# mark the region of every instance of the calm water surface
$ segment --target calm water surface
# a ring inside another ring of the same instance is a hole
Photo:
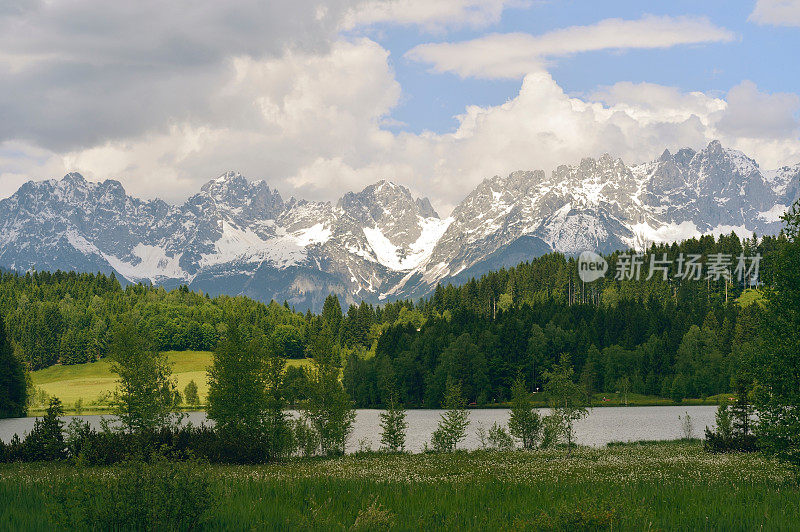
[[[601,446],[613,441],[661,440],[682,438],[683,433],[679,416],[689,413],[693,424],[693,437],[702,437],[706,426],[713,427],[716,406],[654,406],[650,407],[605,407],[591,409],[589,416],[576,424],[577,442],[584,445]],[[420,452],[437,426],[442,410],[409,410],[407,414],[408,428],[406,443],[408,451]],[[380,446],[380,410],[358,409],[353,433],[348,443],[348,452],[355,451],[364,446],[376,449]],[[509,413],[508,409],[471,409],[467,439],[460,444],[459,448],[474,449],[481,447],[475,432],[480,425],[487,429],[495,422],[507,424]],[[0,439],[7,442],[16,434],[23,436],[32,429],[35,417],[0,420]],[[102,415],[64,416],[66,422],[76,416],[99,428]],[[196,425],[203,423],[206,419],[205,412],[190,412],[187,420]],[[546,416],[547,410],[541,409],[540,413]]]

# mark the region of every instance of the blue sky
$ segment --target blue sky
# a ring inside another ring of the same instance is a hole
[[[409,50],[420,43],[470,40],[488,33],[526,32],[536,35],[556,29],[578,25],[590,25],[607,18],[636,19],[648,14],[674,16],[689,15],[707,17],[713,24],[735,31],[736,41],[679,46],[663,49],[637,50],[633,49],[578,53],[558,60],[549,70],[555,79],[567,92],[578,96],[590,93],[599,86],[610,85],[620,81],[647,82],[677,87],[683,90],[723,94],[746,78],[755,81],[760,89],[771,92],[800,92],[800,69],[796,68],[800,39],[798,28],[759,25],[748,21],[755,2],[714,0],[655,2],[605,0],[599,10],[597,1],[541,2],[528,7],[505,10],[499,23],[482,28],[434,34],[417,29],[383,24],[376,28],[374,38],[392,53],[391,63],[404,90],[404,98],[392,113],[392,118],[405,124],[396,128],[418,133],[426,129],[438,132],[452,131],[457,125],[455,118],[468,105],[497,105],[514,96],[519,88],[520,80],[485,80],[463,79],[456,75],[431,73],[428,66],[402,57]]]
[[[0,198],[11,195],[25,180],[57,178],[75,170],[92,180],[117,179],[134,195],[179,202],[196,192],[203,183],[230,169],[253,179],[264,179],[286,196],[334,201],[344,193],[385,178],[407,186],[445,213],[483,179],[517,170],[546,170],[609,153],[632,165],[654,159],[665,149],[702,148],[714,139],[753,158],[765,169],[800,162],[800,74],[796,68],[800,39],[800,0],[717,1],[692,2],[485,0],[302,0],[290,2],[187,0],[133,2],[8,0],[0,11]]]

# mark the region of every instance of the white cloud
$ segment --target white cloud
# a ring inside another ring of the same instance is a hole
[[[285,192],[312,199],[330,199],[334,190],[343,191],[375,181],[364,167],[353,177],[339,161],[356,157],[362,167],[367,153],[381,153],[392,143],[392,134],[379,128],[381,121],[400,98],[400,88],[388,63],[388,52],[370,39],[335,42],[326,53],[288,52],[281,58],[258,60],[246,56],[232,59],[230,79],[220,83],[219,91],[233,106],[231,114],[247,115],[246,119],[202,125],[182,123],[162,132],[149,133],[130,139],[109,141],[87,149],[72,150],[63,156],[64,168],[79,171],[94,179],[117,177],[134,193],[150,197],[157,195],[170,200],[179,200],[196,191],[204,181],[229,169],[240,170],[245,176],[263,178]]]
[[[406,57],[415,61],[431,64],[435,72],[452,72],[464,77],[517,79],[528,73],[540,70],[548,58],[583,52],[613,49],[642,48],[663,48],[685,44],[732,41],[735,37],[732,32],[714,25],[706,18],[694,17],[646,16],[638,20],[607,19],[588,26],[575,26],[535,36],[523,33],[494,34],[463,42],[453,43],[433,43],[418,45],[407,52]]]
[[[481,28],[499,22],[504,9],[511,7],[521,7],[531,2],[523,0],[373,0],[351,10],[346,17],[343,26],[348,29],[360,26],[368,26],[380,23],[391,23],[403,25],[414,25],[431,32],[440,32],[448,28]]]
[[[754,9],[749,18],[750,21],[764,25],[791,26],[800,26],[800,0],[758,0]]]
[[[388,52],[369,39],[335,43],[326,54],[288,52],[283,58],[258,61],[240,58],[232,69],[234,73],[221,90],[239,95],[237,101],[251,102],[249,127],[175,125],[166,132],[106,143],[61,155],[43,150],[21,154],[12,174],[52,177],[75,169],[94,179],[117,178],[135,195],[179,200],[196,191],[202,182],[228,169],[238,169],[251,178],[264,178],[283,193],[311,199],[337,199],[345,190],[355,190],[382,178],[392,179],[430,197],[441,214],[445,214],[484,178],[521,169],[552,169],[558,165],[609,152],[632,164],[656,158],[664,148],[702,147],[715,138],[756,158],[766,168],[800,160],[800,140],[781,117],[791,110],[791,98],[759,92],[753,84],[745,82],[721,97],[651,84],[618,83],[581,98],[568,95],[545,71],[526,75],[517,95],[500,106],[469,106],[460,117],[457,130],[448,134],[393,132],[383,130],[380,123],[400,98],[400,88],[388,63]],[[8,148],[0,164],[7,167],[14,150]],[[753,102],[758,104],[759,114],[745,112]],[[0,195],[11,191],[0,182]]]
[[[227,170],[238,170],[250,178],[263,178],[283,194],[313,199],[331,199],[384,178],[408,185],[417,193],[429,195],[442,215],[484,178],[521,169],[545,169],[608,152],[633,163],[654,158],[665,148],[702,147],[714,137],[755,157],[766,168],[800,160],[800,148],[794,116],[798,105],[795,95],[762,93],[748,81],[719,96],[645,83],[621,82],[584,96],[570,96],[536,61],[534,71],[524,76],[518,94],[499,106],[468,106],[458,118],[458,128],[450,134],[395,132],[384,129],[402,96],[387,50],[372,40],[331,38],[318,46],[265,47],[259,51],[228,44],[209,62],[195,62],[195,67],[183,65],[178,53],[148,77],[126,88],[120,80],[105,86],[99,73],[140,55],[133,49],[103,51],[85,60],[105,65],[83,82],[73,71],[64,84],[30,90],[44,97],[42,110],[29,107],[35,99],[21,96],[23,77],[46,72],[41,54],[56,47],[25,45],[30,65],[0,36],[0,48],[18,58],[13,83],[0,77],[0,88],[13,86],[17,92],[0,93],[0,112],[18,103],[31,120],[12,119],[5,140],[0,140],[0,197],[7,196],[27,178],[52,178],[74,170],[94,179],[118,178],[133,195],[179,201],[198,190],[202,183]],[[586,50],[727,39],[732,36],[702,20],[666,19],[659,34],[652,17],[636,21],[601,22],[590,29],[570,28],[538,37],[536,55],[543,58]],[[314,11],[309,7],[301,15],[314,28]],[[522,71],[512,59],[501,72]],[[103,43],[114,48],[116,40],[109,36]],[[64,102],[67,108],[53,110],[54,102]],[[181,64],[171,78],[170,70],[174,61]],[[124,107],[103,116],[117,102]],[[69,43],[66,54],[82,46]],[[686,26],[695,28],[694,36],[685,32]]]
[[[11,9],[0,8],[0,128],[0,141],[23,138],[43,147],[63,151],[136,136],[156,130],[165,131],[171,123],[190,122],[196,126],[244,118],[240,115],[230,116],[231,103],[218,93],[218,87],[230,77],[230,57],[249,56],[258,59],[281,56],[287,49],[322,54],[337,37],[344,14],[360,0],[329,0],[321,11],[318,0],[283,2],[194,0],[117,2],[101,0],[84,0],[72,2],[17,1]]]
[[[797,94],[781,93],[767,94],[759,92],[757,86],[752,81],[746,81],[730,90],[727,98],[728,108],[717,124],[720,131],[733,137],[773,139],[779,139],[797,135],[798,129],[798,122],[795,115],[800,107],[800,98]]]

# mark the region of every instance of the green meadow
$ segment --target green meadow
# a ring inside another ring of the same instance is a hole
[[[282,463],[258,466],[218,466],[203,464],[146,464],[132,474],[123,466],[90,469],[63,463],[0,465],[0,529],[33,530],[126,528],[135,517],[137,527],[163,529],[250,530],[413,530],[792,530],[800,523],[800,491],[795,476],[784,466],[759,454],[707,454],[698,441],[614,445],[599,449],[577,448],[570,457],[564,449],[500,452],[485,451],[411,455],[359,454],[327,459],[291,459]],[[146,505],[154,510],[144,517],[129,510],[128,504]],[[32,507],[48,511],[31,512]]]
[[[41,389],[49,396],[58,397],[69,411],[73,410],[76,402],[81,398],[84,411],[104,410],[108,399],[116,387],[116,376],[111,370],[111,362],[108,358],[96,362],[72,365],[56,365],[30,373],[34,386]],[[173,376],[177,381],[178,389],[182,392],[189,381],[194,380],[197,385],[201,403],[204,403],[208,392],[207,377],[207,368],[212,364],[212,353],[207,351],[170,351],[165,353],[172,366]],[[288,360],[287,365],[304,365],[310,362],[306,359],[300,360]]]

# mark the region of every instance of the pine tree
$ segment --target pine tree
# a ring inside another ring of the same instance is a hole
[[[773,270],[773,287],[766,290],[767,305],[763,328],[765,347],[755,359],[756,372],[759,388],[755,395],[758,414],[757,433],[763,447],[770,452],[800,468],[800,388],[796,379],[800,372],[800,200],[783,219],[787,223],[786,232],[787,243],[777,253]]]
[[[15,354],[6,333],[6,326],[1,316],[0,318],[0,418],[15,417],[22,417],[26,415],[28,399],[27,394],[27,382],[25,369],[22,363]]]

